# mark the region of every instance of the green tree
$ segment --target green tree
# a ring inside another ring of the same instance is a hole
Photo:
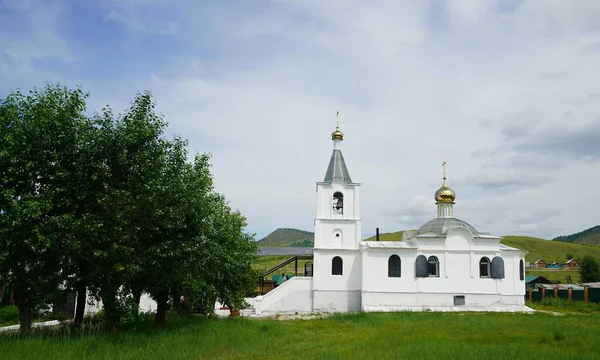
[[[215,194],[213,201],[213,211],[210,217],[211,230],[209,228],[209,236],[213,241],[210,252],[207,256],[208,262],[208,268],[214,269],[210,274],[208,282],[213,285],[214,290],[221,301],[232,310],[238,310],[246,306],[244,298],[252,295],[258,278],[258,273],[251,268],[251,261],[255,259],[258,248],[258,244],[254,241],[254,237],[244,232],[246,225],[246,219],[240,212],[232,210],[222,195]]]
[[[574,257],[574,255],[570,253],[567,253],[566,255],[566,259],[569,260],[573,259]]]
[[[10,93],[6,98],[0,100],[0,276],[15,293],[15,300],[20,312],[21,331],[28,331],[31,326],[32,311],[37,306],[49,301],[48,294],[52,294],[64,281],[66,274],[63,270],[67,261],[69,243],[73,238],[73,216],[68,206],[74,167],[78,162],[83,145],[80,134],[90,127],[84,114],[86,94],[80,89],[70,90],[59,85],[49,85],[42,89],[34,89],[27,96],[18,91]]]
[[[582,283],[592,282],[596,282],[600,281],[600,266],[597,259],[588,254],[583,257],[581,261],[581,266],[579,270]]]
[[[180,138],[164,139],[166,124],[156,110],[149,92],[138,94],[125,114],[115,117],[109,107],[91,117],[84,116],[86,95],[80,89],[72,90],[54,84],[41,90],[35,90],[27,97],[16,91],[0,102],[0,282],[15,290],[23,331],[30,329],[32,309],[51,300],[49,296],[59,287],[76,290],[78,295],[75,325],[81,324],[88,290],[103,303],[107,326],[114,327],[127,311],[137,317],[140,295],[147,291],[157,302],[156,324],[164,324],[169,305],[183,295],[189,296],[195,304],[212,304],[217,297],[234,309],[243,307],[243,298],[252,292],[257,275],[249,267],[258,247],[252,237],[244,232],[245,219],[239,212],[231,210],[224,197],[214,191],[209,154],[196,155],[192,163],[188,162],[187,143]]]

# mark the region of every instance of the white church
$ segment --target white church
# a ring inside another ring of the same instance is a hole
[[[405,232],[401,241],[361,241],[360,184],[352,181],[341,150],[343,135],[338,125],[332,134],[333,152],[323,181],[317,183],[317,208],[315,222],[313,277],[294,277],[266,294],[252,299],[253,311],[256,315],[282,313],[426,310],[450,310],[532,311],[525,304],[524,252],[500,243],[501,238],[477,230],[466,222],[454,216],[455,192],[447,186],[445,166],[442,186],[435,193],[437,216],[417,229]]]

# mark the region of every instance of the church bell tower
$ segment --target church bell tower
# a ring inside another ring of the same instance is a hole
[[[339,120],[339,110],[337,116],[337,125],[335,130],[332,134],[333,150],[323,182],[317,182],[317,209],[315,221],[315,236],[314,249],[340,249],[353,250],[358,249],[358,245],[361,239],[360,200],[359,192],[360,184],[352,182],[350,175],[341,150],[341,144],[345,135],[340,131]]]

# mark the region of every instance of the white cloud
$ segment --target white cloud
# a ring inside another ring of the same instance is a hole
[[[461,1],[275,1],[232,7],[188,1],[147,0],[123,1],[102,0],[106,16],[150,37],[151,33],[170,34],[184,45],[171,55],[170,66],[158,63],[149,76],[136,82],[154,93],[159,106],[171,124],[171,130],[189,138],[193,150],[213,152],[216,185],[249,219],[249,228],[263,235],[277,227],[299,227],[311,231],[315,209],[314,183],[323,179],[331,149],[329,134],[333,130],[335,110],[340,110],[345,140],[342,148],[353,180],[362,182],[362,212],[364,237],[373,234],[376,226],[384,232],[415,226],[436,215],[433,194],[441,184],[441,161],[448,160],[449,182],[458,194],[455,214],[482,230],[499,234],[518,233],[550,237],[572,233],[597,224],[593,205],[600,200],[595,184],[599,177],[592,139],[599,120],[600,44],[600,3],[593,1]],[[99,90],[123,84],[110,102],[120,103],[139,89],[117,79],[106,79],[106,84],[93,84]]]

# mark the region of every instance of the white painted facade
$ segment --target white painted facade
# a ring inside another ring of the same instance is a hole
[[[451,309],[507,311],[525,310],[524,251],[500,244],[501,237],[479,232],[469,224],[453,216],[455,193],[444,184],[436,193],[437,217],[416,230],[404,232],[403,241],[361,241],[360,198],[360,184],[351,182],[340,148],[343,135],[337,130],[333,134],[334,148],[325,179],[317,184],[317,204],[315,224],[313,278],[295,277],[263,296],[255,297],[254,312],[258,314],[301,312],[387,311],[425,309]],[[417,259],[420,255],[437,257],[439,263],[426,266],[426,274],[418,273]],[[389,276],[390,257],[395,255],[400,258],[400,274],[394,272]],[[482,258],[502,262],[504,266],[481,264]],[[336,256],[342,259],[341,275],[333,262]],[[343,194],[343,208],[337,209],[339,194]]]

